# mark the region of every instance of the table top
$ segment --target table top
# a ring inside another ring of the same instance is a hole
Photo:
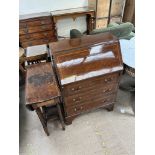
[[[61,10],[51,11],[52,16],[57,16],[64,15],[65,13],[65,15],[69,14],[78,13],[87,13],[95,10],[91,9],[87,8],[89,7],[80,7],[78,8],[73,8]]]
[[[60,92],[57,86],[57,85],[54,74],[51,64],[51,62],[42,63],[31,65],[31,66],[27,68],[26,79],[26,89],[25,87],[26,95],[26,104],[29,105],[34,103],[38,103],[47,101],[55,98],[59,96],[60,96]]]
[[[121,53],[122,53],[123,63],[130,67],[135,68],[135,37],[134,37],[129,40],[124,39],[120,39]]]

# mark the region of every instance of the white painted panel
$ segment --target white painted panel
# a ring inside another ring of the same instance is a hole
[[[20,15],[25,14],[37,13],[42,12],[57,10],[72,8],[87,6],[88,6],[88,0],[19,0],[19,13]]]
[[[70,35],[70,30],[73,29],[77,29],[81,32],[84,33],[82,32],[86,31],[86,16],[82,16],[84,17],[79,17],[75,19],[75,21],[71,18],[59,20],[57,22],[57,26],[56,24],[57,28],[57,32],[59,36],[69,37]]]

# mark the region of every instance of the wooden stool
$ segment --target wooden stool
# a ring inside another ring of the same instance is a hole
[[[44,130],[47,135],[49,135],[49,133],[47,127],[47,121],[48,119],[44,110],[43,111],[44,107],[53,106],[55,105],[57,109],[58,115],[60,119],[63,131],[65,128],[62,112],[60,104],[61,104],[61,98],[59,89],[57,85],[53,70],[50,62],[45,62],[47,63],[42,63],[31,65],[27,67],[26,78],[26,102],[26,107],[31,110],[35,110],[40,120]]]
[[[43,62],[47,62],[48,60],[48,56],[49,50],[47,45],[45,44],[41,45],[38,45],[32,46],[25,48],[26,57],[27,59],[27,65],[35,64],[38,63]]]

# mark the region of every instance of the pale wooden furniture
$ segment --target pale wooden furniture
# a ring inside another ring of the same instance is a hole
[[[125,2],[127,0],[88,0],[88,5],[90,9],[94,9],[96,12],[96,23],[95,28],[98,29],[107,27],[107,25],[111,22],[121,22],[122,20],[124,10]]]

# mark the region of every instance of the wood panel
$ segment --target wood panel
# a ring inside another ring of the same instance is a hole
[[[126,4],[124,12],[123,21],[124,22],[130,22],[134,24],[135,24],[135,0],[126,0]]]
[[[112,0],[112,5],[111,12],[111,16],[122,16],[123,10],[124,12],[125,0]]]
[[[110,19],[110,23],[116,23],[119,22],[117,23],[121,22],[122,18],[120,17],[113,17]]]
[[[105,19],[97,19],[96,22],[96,29],[106,28],[108,23],[108,18],[103,18]]]
[[[96,5],[97,1],[95,0],[88,0],[88,6],[91,10],[92,9],[96,10]]]
[[[97,9],[96,16],[97,18],[108,17],[109,8],[110,0],[98,0],[97,5]]]
[[[88,0],[88,6],[91,8],[96,10],[96,27],[94,28],[98,29],[102,28],[106,28],[108,24],[110,21],[111,17],[114,17],[119,16],[121,20],[119,21],[122,21],[123,14],[124,12],[124,8],[126,0]],[[103,17],[104,19],[105,17],[110,20],[106,21],[105,18],[103,21]],[[115,21],[118,21],[118,19],[113,19],[113,23]],[[101,19],[102,17],[102,21]]]

